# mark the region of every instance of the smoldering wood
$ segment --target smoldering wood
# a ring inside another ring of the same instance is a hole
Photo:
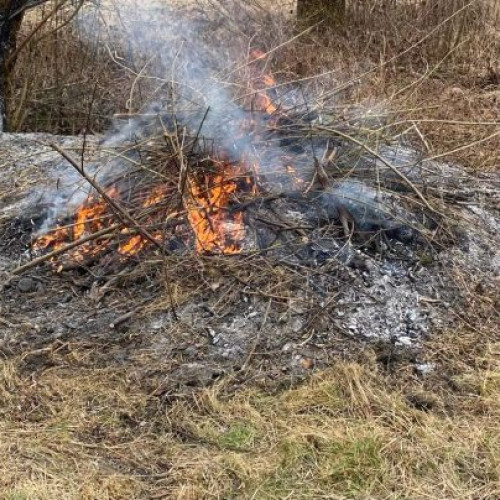
[[[189,210],[185,199],[193,195],[187,187],[188,176],[208,183],[203,189],[209,189],[210,179],[217,175],[217,165],[223,164],[226,168],[246,164],[249,170],[231,181],[236,185],[235,194],[223,209],[231,221],[231,215],[241,213],[245,235],[241,245],[241,255],[256,253],[279,259],[288,254],[304,265],[336,259],[348,264],[356,261],[355,245],[370,246],[373,241],[394,239],[410,247],[425,239],[430,229],[427,213],[434,210],[421,191],[421,178],[410,167],[390,161],[383,155],[369,147],[363,136],[355,136],[347,122],[332,126],[321,125],[325,117],[298,106],[288,110],[279,108],[274,115],[251,110],[252,125],[247,125],[246,134],[237,135],[227,145],[228,121],[242,119],[239,115],[229,116],[211,129],[209,138],[202,137],[202,127],[210,110],[205,106],[175,114],[169,108],[158,105],[157,115],[136,115],[129,130],[133,130],[133,137],[120,136],[125,153],[118,151],[114,158],[123,168],[111,168],[103,183],[97,182],[90,168],[84,167],[61,148],[53,146],[105,201],[109,209],[109,220],[115,217],[123,226],[140,235],[164,255],[179,256],[193,253],[197,236],[186,215]],[[154,191],[162,179],[170,179],[171,190],[153,207],[145,209],[141,204],[141,197]],[[115,272],[123,263],[114,265],[111,258],[119,248],[112,242],[112,251],[92,268],[98,276]],[[272,166],[271,170],[252,171],[251,161],[245,161],[249,143],[257,149],[258,164]],[[153,211],[180,219],[172,224],[162,222],[157,215],[147,217]],[[200,210],[207,213],[206,222],[214,228],[210,209],[201,205]],[[111,198],[105,194],[110,187],[116,188],[119,196]],[[176,228],[158,236],[158,226]],[[142,251],[133,258],[138,264],[148,253]],[[355,179],[342,180],[353,172],[353,164],[357,164]],[[211,253],[224,255],[224,248],[219,248]],[[293,164],[292,173],[284,168]],[[230,235],[225,243],[234,244]],[[132,153],[135,161],[126,162]],[[393,185],[402,193],[392,192]],[[325,123],[333,123],[328,115]]]
[[[67,244],[58,249],[40,256],[21,266],[13,270],[11,274],[14,276],[18,276],[55,258],[65,254],[76,248],[80,247],[86,243],[96,240],[100,238],[112,235],[114,231],[121,227],[121,224],[117,224],[87,236],[81,238],[73,242]]]

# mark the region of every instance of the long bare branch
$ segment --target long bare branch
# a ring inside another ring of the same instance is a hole
[[[357,145],[363,149],[386,166],[388,168],[404,181],[407,185],[417,196],[425,206],[429,210],[434,213],[438,213],[436,209],[432,207],[422,193],[417,187],[406,175],[371,148],[359,140],[352,136],[338,130],[322,126],[316,126],[317,129],[327,131],[351,142]]]

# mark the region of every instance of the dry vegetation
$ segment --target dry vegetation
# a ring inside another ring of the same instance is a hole
[[[434,345],[434,361],[455,372],[446,383],[441,377],[423,383],[404,371],[404,364],[387,369],[374,351],[365,352],[359,362],[338,362],[328,371],[314,375],[307,383],[291,389],[257,387],[255,383],[235,393],[230,379],[215,387],[190,394],[168,392],[144,353],[139,353],[135,364],[124,366],[101,366],[94,345],[63,344],[41,352],[33,352],[2,365],[1,390],[2,407],[1,450],[2,457],[1,482],[3,499],[91,498],[96,499],[165,498],[260,498],[264,499],[293,498],[471,498],[494,499],[500,496],[498,419],[500,415],[499,342],[489,342],[471,352],[470,332],[464,331],[448,336],[461,355],[452,361],[447,344]],[[38,373],[33,367],[44,357],[54,366]],[[471,366],[463,360],[473,355],[475,360]]]
[[[0,498],[7,500],[203,498],[294,499],[305,498],[403,498],[500,499],[500,331],[498,319],[498,294],[473,290],[469,306],[454,331],[440,332],[422,348],[428,361],[438,368],[423,380],[387,347],[371,347],[334,362],[331,369],[300,384],[269,385],[253,378],[242,386],[228,377],[213,388],[186,392],[166,387],[157,360],[139,350],[131,364],[111,364],[105,355],[121,344],[134,345],[133,332],[102,347],[84,343],[57,343],[40,351],[26,353],[0,363]],[[376,137],[404,133],[430,156],[444,155],[479,171],[499,167],[500,27],[494,2],[407,2],[380,0],[370,2],[350,1],[349,24],[344,33],[321,26],[297,38],[269,59],[277,79],[302,80],[326,95],[333,87],[345,113],[360,106],[376,108],[387,120]],[[124,111],[133,77],[119,70],[103,48],[87,46],[74,25],[55,30],[69,14],[63,12],[44,29],[45,35],[23,50],[17,69],[16,124],[17,130],[74,133],[105,130],[111,113]],[[269,51],[296,31],[285,22],[261,14],[262,45]],[[37,22],[39,11],[24,25],[27,34]],[[326,71],[328,76],[311,78]]]
[[[491,169],[498,165],[496,152],[500,144],[496,131],[500,78],[498,8],[495,2],[455,0],[450,2],[407,2],[380,0],[369,3],[353,0],[349,4],[347,28],[330,31],[326,26],[304,34],[270,57],[275,74],[286,81],[300,80],[316,89],[328,89],[328,99],[332,99],[332,87],[343,106],[374,106],[388,122],[378,133],[392,136],[403,132],[430,155],[444,155],[477,169]],[[113,112],[126,112],[134,75],[121,69],[102,45],[89,45],[79,26],[65,23],[74,12],[68,7],[49,20],[21,53],[14,80],[16,87],[12,126],[17,131],[47,131],[66,134],[80,133],[85,130],[101,132],[108,128]],[[288,17],[275,18],[267,14],[267,1],[245,3],[252,17],[250,31],[259,33],[257,45],[271,49],[295,35]],[[40,19],[51,8],[50,4],[30,13],[23,27],[26,37],[38,24]],[[231,16],[230,4],[223,2],[222,15]],[[203,8],[205,2],[193,2],[197,8]],[[220,7],[221,2],[211,2],[212,7]],[[327,72],[327,77],[309,78]]]

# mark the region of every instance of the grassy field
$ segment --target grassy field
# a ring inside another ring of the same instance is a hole
[[[453,347],[426,346],[438,369],[427,381],[405,372],[404,362],[387,368],[370,348],[358,362],[335,362],[330,369],[291,389],[263,387],[253,384],[234,392],[228,379],[214,387],[189,394],[161,393],[159,380],[144,378],[144,366],[99,367],[92,365],[97,353],[87,346],[68,345],[1,364],[1,498],[11,500],[34,499],[226,498],[281,499],[287,498],[494,499],[500,497],[500,342],[487,341],[482,348],[468,353],[475,341],[473,332],[448,332]],[[38,373],[29,370],[29,357],[50,355],[54,368]]]
[[[495,500],[500,498],[500,297],[495,289],[469,291],[468,306],[452,330],[436,332],[422,347],[420,358],[435,367],[429,375],[418,374],[402,353],[393,353],[388,346],[368,345],[332,362],[331,368],[298,383],[285,377],[273,382],[254,376],[244,384],[228,376],[209,388],[188,390],[168,386],[151,353],[139,349],[127,363],[115,362],[91,342],[55,342],[40,350],[23,352],[0,362],[0,500],[152,499],[432,499]],[[499,166],[500,74],[498,28],[492,21],[463,35],[464,25],[457,21],[453,30],[433,36],[428,34],[447,18],[418,18],[418,22],[374,8],[369,17],[359,15],[348,33],[313,31],[286,45],[272,64],[277,77],[293,74],[297,81],[331,69],[335,75],[317,81],[323,89],[356,79],[342,94],[343,106],[377,107],[392,120],[380,134],[405,131],[428,156],[456,160],[473,171],[497,171]],[[16,96],[24,109],[18,129],[79,132],[88,119],[88,104],[97,89],[104,89],[94,107],[104,114],[121,110],[133,79],[117,71],[109,60],[98,59],[98,71],[86,64],[90,55],[73,33],[62,32],[72,42],[57,52],[59,40],[49,35],[20,56],[18,82],[33,72],[32,89],[20,85]],[[109,340],[108,352],[133,340],[134,331]],[[97,112],[91,125],[98,131],[107,121]],[[277,42],[271,37],[262,41],[269,51]],[[373,31],[364,31],[369,18]]]

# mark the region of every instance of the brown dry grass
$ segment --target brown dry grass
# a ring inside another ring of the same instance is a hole
[[[348,25],[344,32],[323,26],[287,44],[270,58],[276,76],[286,81],[300,80],[302,85],[325,104],[322,95],[326,90],[331,103],[331,88],[343,89],[335,95],[335,103],[350,108],[375,106],[384,116],[387,123],[381,133],[391,136],[401,132],[430,155],[442,155],[478,169],[491,169],[498,166],[499,136],[493,136],[499,127],[498,102],[500,98],[500,38],[498,5],[487,0],[440,2],[435,0],[423,3],[382,0],[367,3],[354,0],[349,2]],[[134,75],[118,67],[102,46],[89,46],[79,28],[71,25],[58,29],[72,13],[70,8],[60,12],[22,52],[16,72],[15,112],[14,129],[21,131],[48,131],[56,133],[80,133],[88,128],[95,132],[103,132],[108,126],[112,113],[125,112]],[[272,49],[295,34],[289,18],[266,15],[268,4],[264,1],[245,2],[245,12],[249,11],[253,22],[244,28],[256,47]],[[24,26],[25,37],[31,31],[45,11],[50,8],[50,3],[38,11],[32,12]],[[242,16],[237,3],[223,3],[222,16]],[[129,61],[129,65],[141,67],[141,61]],[[216,9],[222,2],[210,2]],[[327,77],[315,78],[319,74],[327,72]]]
[[[68,134],[77,135],[88,129],[92,132],[99,132],[109,127],[110,117],[113,113],[124,109],[125,93],[130,86],[130,77],[118,69],[102,46],[89,44],[77,23],[67,23],[73,16],[75,10],[69,1],[67,6],[53,15],[38,33],[20,54],[15,70],[13,83],[15,87],[11,127],[13,131],[41,132],[46,131],[57,134]],[[29,36],[36,29],[40,22],[52,9],[52,3],[48,2],[37,9],[30,11],[26,17],[22,27],[21,40]]]
[[[269,387],[254,381],[236,392],[231,378],[212,388],[187,393],[169,389],[157,360],[140,351],[127,364],[114,364],[89,342],[54,344],[39,352],[27,352],[0,365],[0,498],[7,500],[42,499],[220,498],[277,499],[321,498],[420,499],[500,499],[500,339],[496,309],[498,298],[494,293],[487,297],[471,297],[471,309],[456,330],[439,333],[423,347],[427,361],[436,365],[433,376],[418,378],[403,360],[393,359],[382,351],[367,347],[357,359],[335,362],[330,370],[313,375],[309,381],[289,388]],[[498,131],[499,68],[497,32],[493,29],[481,37],[478,29],[469,31],[469,41],[456,47],[452,30],[447,30],[448,43],[433,40],[401,57],[396,57],[425,35],[425,15],[412,24],[416,32],[407,36],[411,15],[375,9],[358,17],[358,27],[343,35],[315,31],[286,47],[273,62],[276,74],[310,77],[325,69],[336,69],[328,78],[312,79],[312,87],[327,89],[366,72],[365,76],[340,94],[346,108],[375,103],[391,119],[386,127],[390,135],[404,130],[431,155],[444,154],[481,170],[498,167],[499,137],[480,142]],[[92,127],[101,130],[110,111],[120,110],[130,81],[103,58],[97,66],[88,66],[91,55],[73,30],[67,30],[24,52],[18,69],[19,95],[26,103],[19,126],[21,130],[81,131],[85,127],[92,94],[97,96],[96,108],[103,112],[92,116]],[[24,98],[21,88],[29,69],[35,76]],[[132,339],[109,340],[112,349]],[[368,23],[378,28],[361,35]],[[465,29],[457,20],[456,30]]]
[[[429,156],[440,155],[476,169],[493,169],[499,166],[500,138],[496,134],[499,125],[498,102],[500,95],[500,11],[497,3],[456,1],[450,2],[396,2],[392,0],[376,0],[367,6],[366,2],[350,1],[351,12],[345,32],[331,31],[327,27],[302,37],[283,51],[279,67],[284,62],[287,71],[299,72],[301,78],[311,78],[316,94],[320,94],[326,89],[339,88],[335,96],[338,103],[349,108],[361,105],[365,109],[377,109],[386,122],[377,132],[390,137],[401,133]],[[312,77],[326,70],[335,70],[330,74],[317,80]]]
[[[55,345],[41,352],[31,353],[1,364],[0,486],[2,499],[19,499],[242,498],[276,499],[291,498],[409,498],[496,499],[500,494],[500,431],[500,343],[493,339],[471,353],[470,332],[453,332],[453,342],[461,357],[454,367],[444,343],[433,346],[432,352],[440,373],[425,382],[404,371],[404,363],[387,371],[375,352],[368,349],[359,362],[339,362],[302,385],[284,390],[251,386],[235,392],[230,379],[214,387],[189,394],[173,392],[157,373],[161,368],[139,351],[134,362],[123,366],[99,365],[99,353],[87,344]],[[35,365],[50,361],[52,368],[37,371]],[[467,363],[467,355],[474,354],[476,367]]]

